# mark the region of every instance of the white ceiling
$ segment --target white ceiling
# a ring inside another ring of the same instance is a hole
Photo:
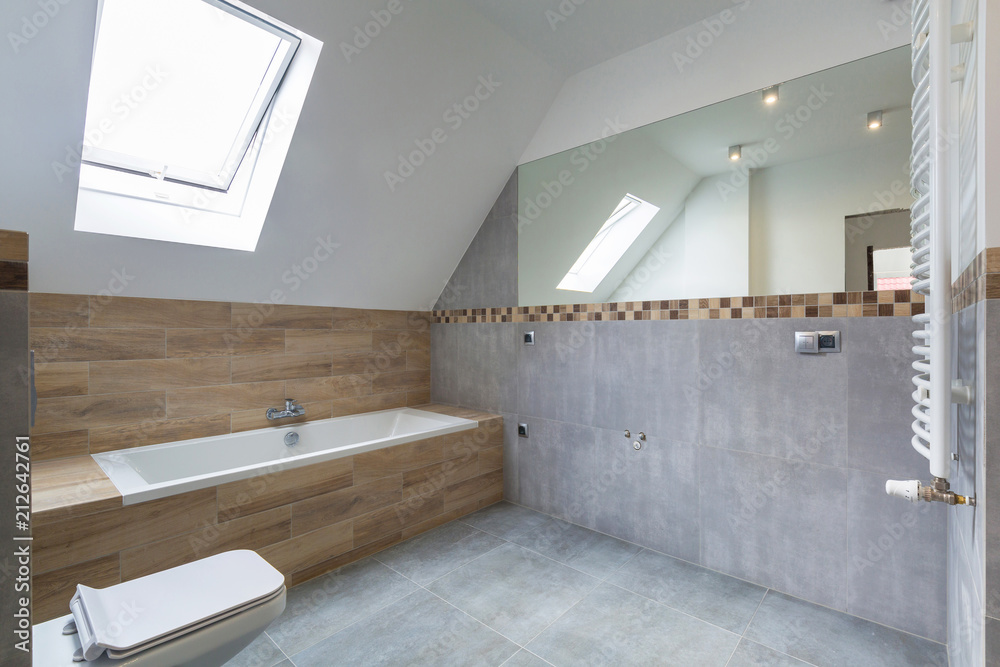
[[[732,0],[465,0],[491,21],[563,74],[569,76],[637,48],[735,6]]]

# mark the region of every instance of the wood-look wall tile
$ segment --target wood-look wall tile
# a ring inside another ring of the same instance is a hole
[[[332,309],[328,307],[289,305],[234,303],[232,307],[232,327],[296,329],[332,329]]]
[[[196,388],[169,390],[166,395],[166,416],[171,418],[226,413],[256,409],[266,409],[270,407],[283,407],[286,395],[284,382],[263,382],[226,385]]]
[[[29,238],[27,233],[19,231],[0,230],[0,260],[19,262],[29,262]]]
[[[474,502],[465,506],[448,511],[407,527],[402,530],[402,539],[407,540],[426,531],[431,530],[445,524],[472,513],[481,508],[479,502]]]
[[[33,328],[85,328],[89,326],[89,297],[85,295],[55,294],[43,293],[30,293],[29,298],[29,326]]]
[[[220,521],[230,520],[340,489],[353,485],[353,457],[346,457],[263,475],[218,486],[218,508]]]
[[[334,556],[350,551],[353,546],[353,534],[351,520],[342,523],[324,527],[257,550],[259,554],[273,566],[289,578],[292,573],[318,564]]]
[[[237,383],[284,380],[327,376],[331,375],[331,354],[299,355],[281,355],[236,357],[232,361],[232,382]]]
[[[406,394],[382,394],[378,395],[368,395],[332,401],[332,416],[335,417],[405,407],[406,403]]]
[[[90,326],[108,328],[229,328],[231,320],[231,311],[229,302],[220,302],[124,297],[92,298],[90,306]]]
[[[407,311],[368,310],[364,309],[333,308],[333,328],[340,330],[403,330],[411,328]]]
[[[407,398],[406,405],[409,407],[416,407],[428,404],[431,400],[431,394],[429,389],[425,389],[423,390],[413,391],[407,392]]]
[[[182,358],[228,356],[273,355],[285,353],[285,332],[281,330],[259,329],[176,329],[167,331],[166,342],[166,356],[170,358]]]
[[[292,535],[299,535],[315,530],[324,526],[344,521],[402,501],[402,475],[396,475],[365,484],[356,485],[295,503],[292,507]]]
[[[503,489],[503,477],[502,470],[497,470],[454,484],[446,489],[444,495],[444,511],[449,511],[490,497]]]
[[[503,446],[498,446],[480,450],[478,454],[479,473],[483,474],[503,467]]]
[[[29,287],[28,278],[28,266],[27,262],[13,262],[0,260],[0,290],[18,291],[27,292]]]
[[[372,349],[376,351],[384,351],[401,350],[406,352],[411,351],[421,351],[430,353],[430,335],[429,330],[424,332],[414,331],[373,331]]]
[[[285,346],[284,353],[289,354],[333,354],[337,355],[350,352],[371,351],[372,336],[370,331],[342,331],[300,330],[290,329],[285,331]]]
[[[62,520],[34,526],[34,571],[39,574],[121,551],[167,537],[192,532],[208,522],[214,521],[216,514],[216,492],[213,488],[173,496],[80,517]]]
[[[258,550],[291,538],[291,506],[283,506],[251,516],[222,523],[209,523],[193,532],[121,551],[121,575],[124,582],[234,549]]]
[[[122,507],[122,495],[92,457],[84,455],[80,457],[66,458],[48,461],[33,461],[32,506],[32,520],[34,526],[115,509]]]
[[[332,412],[331,402],[300,403],[306,410],[304,415],[292,418],[283,418],[279,420],[268,420],[266,416],[266,409],[258,409],[231,413],[231,431],[235,433],[268,428],[275,428],[331,418]]]
[[[31,435],[31,453],[33,461],[40,461],[87,455],[89,451],[89,430],[78,430],[72,431]]]
[[[161,419],[166,416],[166,399],[163,392],[146,392],[142,393],[111,394],[42,399],[38,400],[34,426],[31,432],[40,434],[126,424]]]
[[[90,364],[90,394],[96,394],[141,391],[150,391],[226,384],[230,383],[230,359],[221,357],[206,358],[142,360],[107,362],[94,362]]]
[[[89,381],[89,366],[86,362],[50,363],[35,363],[35,384],[38,398],[47,398],[84,395],[88,393]]]
[[[429,439],[363,453],[354,456],[354,480],[357,485],[385,477],[412,471],[436,463],[444,461],[442,442],[438,439]]]
[[[375,394],[430,390],[430,370],[416,370],[385,373],[377,373],[372,378],[371,393]]]
[[[341,376],[289,380],[285,383],[287,396],[305,402],[330,401],[366,395],[371,393],[371,378],[366,375],[347,375]]]
[[[445,457],[450,458],[456,456],[463,456],[493,447],[502,446],[503,442],[502,417],[494,419],[481,421],[478,428],[447,435],[442,437]]]
[[[36,362],[60,362],[144,359],[164,359],[164,330],[105,329],[31,328],[30,333],[30,344],[35,353]]]
[[[136,424],[91,429],[89,433],[90,437],[90,450],[92,454],[190,439],[223,435],[230,432],[230,414],[225,414],[148,421]]]
[[[403,500],[408,500],[416,496],[425,496],[437,493],[461,481],[480,475],[478,457],[457,457],[440,463],[436,463],[403,473]]]
[[[351,352],[334,355],[330,375],[367,374],[381,372],[406,370],[405,365],[405,359],[403,355],[390,355],[372,351],[365,351],[361,352]]]
[[[33,592],[32,601],[32,621],[37,624],[69,614],[69,603],[76,591],[76,585],[81,584],[95,588],[104,588],[120,583],[119,558],[118,553],[85,562],[74,564],[68,567],[40,574],[35,574],[32,579]]]
[[[433,495],[418,497],[366,514],[354,519],[354,546],[358,547],[422,522],[440,514],[444,511],[444,491]]]
[[[406,370],[425,370],[430,369],[430,350],[411,350],[406,352]]]
[[[394,545],[402,540],[402,532],[397,532],[376,541],[351,550],[312,566],[292,573],[291,577],[286,577],[286,585],[296,586],[309,580],[328,573],[339,568],[372,555]]]

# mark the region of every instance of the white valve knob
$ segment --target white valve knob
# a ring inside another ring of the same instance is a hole
[[[898,497],[916,503],[921,501],[920,493],[921,483],[917,480],[902,481],[892,480],[886,481],[886,493],[891,496]]]

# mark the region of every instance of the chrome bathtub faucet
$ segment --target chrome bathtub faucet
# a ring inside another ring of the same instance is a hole
[[[292,417],[297,417],[305,414],[305,407],[296,404],[296,399],[285,399],[285,406],[284,410],[277,408],[268,408],[266,412],[266,416],[268,420],[273,420]]]

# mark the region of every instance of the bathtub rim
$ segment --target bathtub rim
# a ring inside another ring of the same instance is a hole
[[[480,425],[478,421],[412,407],[402,407],[341,416],[324,419],[213,436],[193,438],[100,453],[89,455],[121,494],[123,506],[131,505],[222,485],[227,483],[275,473],[395,446],[474,429]],[[254,434],[273,433],[275,438],[282,437],[287,432],[317,425],[346,421],[384,413],[407,413],[437,421],[443,424],[439,428],[351,444],[327,450],[228,469],[224,471],[194,476],[152,484],[148,483],[123,459],[130,453],[192,446],[198,443],[243,437]]]

